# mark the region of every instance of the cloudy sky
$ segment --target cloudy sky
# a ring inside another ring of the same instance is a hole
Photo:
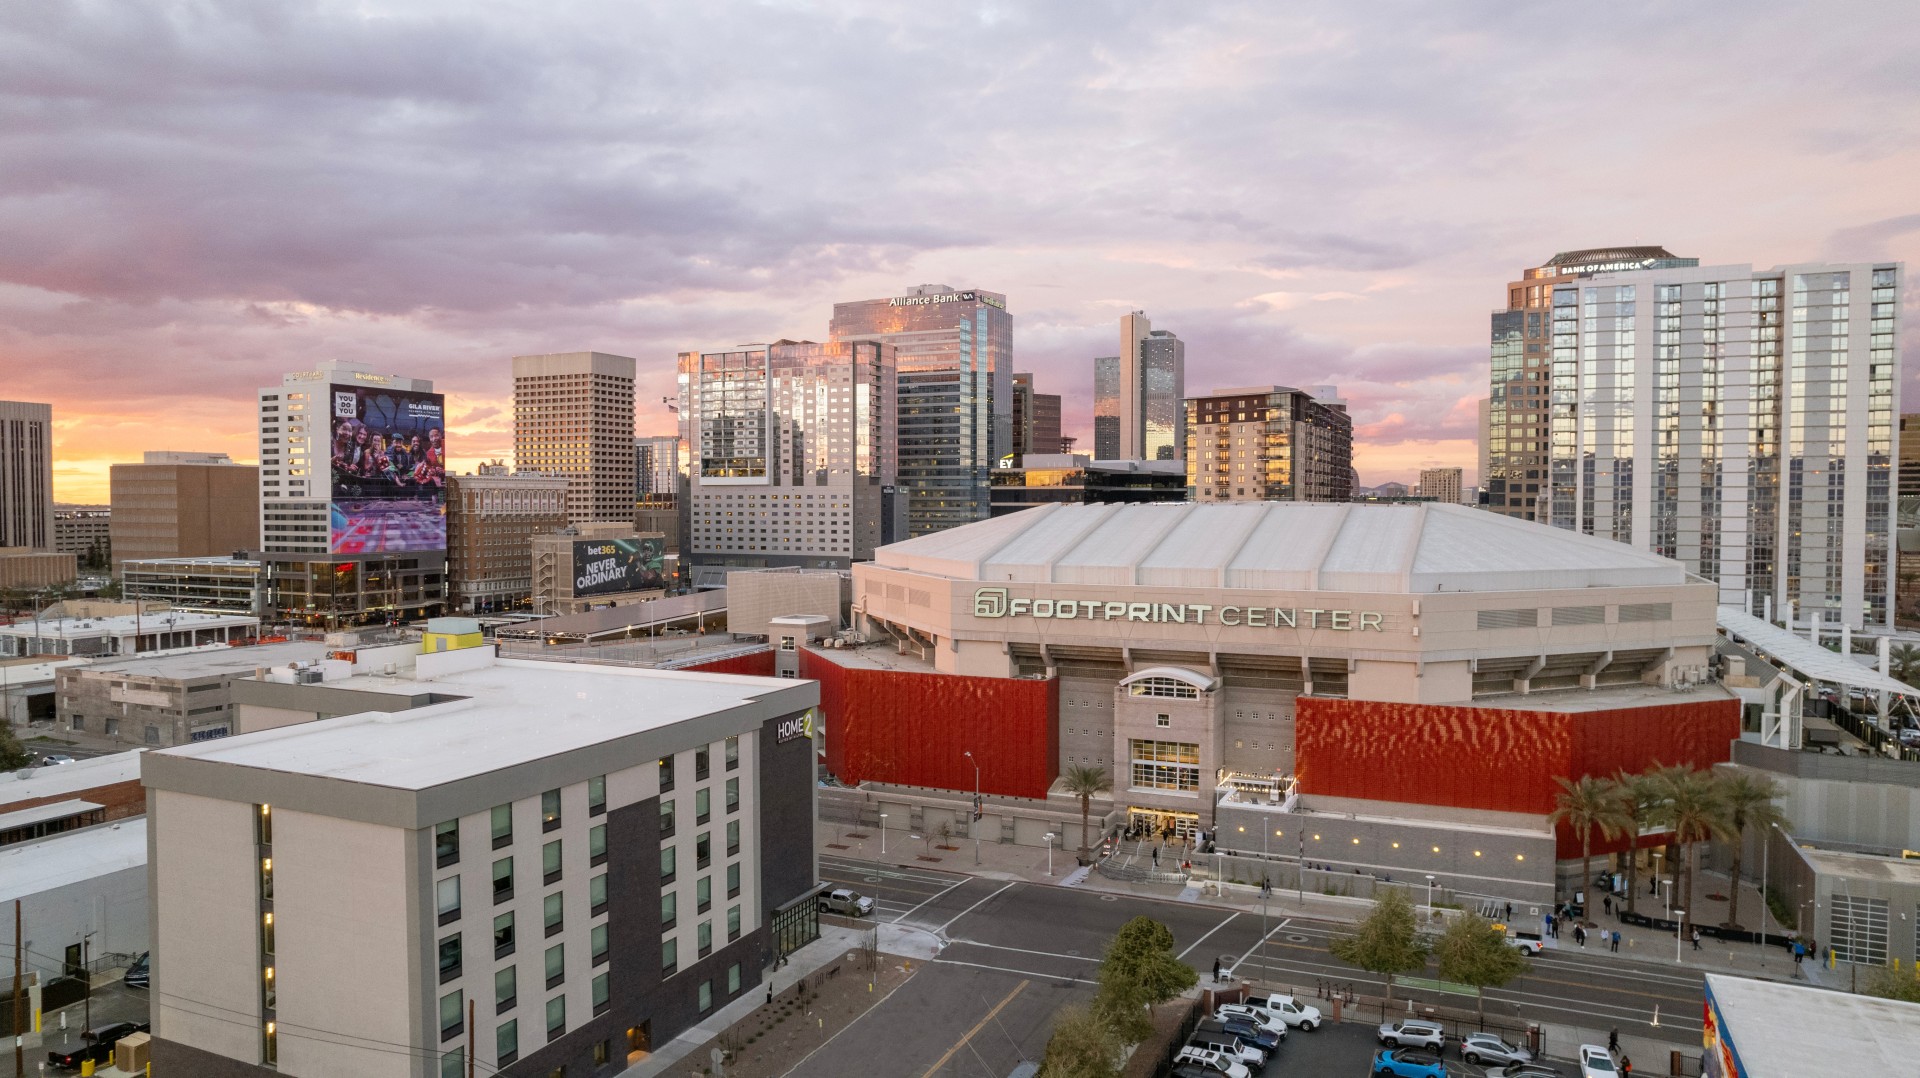
[[[1066,399],[1067,427],[1090,443],[1091,356],[1113,352],[1118,315],[1137,307],[1188,341],[1188,386],[1338,383],[1356,415],[1362,481],[1409,480],[1422,464],[1475,465],[1475,400],[1485,393],[1487,313],[1519,270],[1565,248],[1654,243],[1710,264],[1896,258],[1920,264],[1920,10],[1910,4],[1618,3],[1596,6],[1495,3],[916,3],[204,0],[188,3],[40,0],[0,5],[0,397],[54,402],[60,498],[104,501],[106,466],[152,448],[217,449],[253,461],[252,390],[328,357],[433,380],[449,396],[454,466],[511,453],[509,356],[594,348],[640,359],[640,433],[669,432],[673,354],[687,348],[824,335],[831,304],[930,281],[1008,293],[1018,364]],[[1906,334],[1907,401],[1920,355]]]

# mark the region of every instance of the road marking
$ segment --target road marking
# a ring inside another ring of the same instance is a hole
[[[1188,953],[1195,949],[1209,937],[1239,916],[1240,912],[1236,911],[1204,934],[1185,950],[1176,957],[1184,959]]]
[[[1019,994],[1025,989],[1030,982],[1024,979],[997,1004],[931,1067],[925,1073],[924,1078],[929,1078],[936,1073],[990,1021]]]
[[[971,913],[980,906],[999,895],[1011,887],[1015,886],[1015,882],[1008,882],[992,893],[978,901],[948,921],[938,926],[933,931],[942,933],[954,923]]]
[[[991,944],[960,938],[949,940],[952,944],[994,949],[1081,962],[1094,961],[1090,956],[1069,954]]]
[[[901,923],[909,916],[928,904],[966,883],[964,879],[932,895],[894,919],[894,923]]]
[[[1248,949],[1235,964],[1236,968],[1245,963],[1255,950],[1261,949],[1274,934],[1279,932],[1291,923],[1292,918],[1287,918],[1282,920],[1269,932]],[[1265,968],[1264,957],[1260,965]]]
[[[1055,982],[1061,981],[1094,984],[1094,979],[1071,974],[1066,975],[980,963],[967,962],[942,958],[928,960],[928,964],[937,964],[979,969],[1007,973],[1032,978],[1039,978]]]

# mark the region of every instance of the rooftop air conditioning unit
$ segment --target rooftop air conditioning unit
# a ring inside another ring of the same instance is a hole
[[[316,668],[306,668],[297,672],[297,684],[320,684],[323,679],[323,672]]]

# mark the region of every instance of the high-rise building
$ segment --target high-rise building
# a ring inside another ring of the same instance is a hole
[[[574,523],[631,519],[636,485],[634,384],[636,360],[593,351],[513,357],[515,417],[515,463],[517,468],[571,479],[568,501],[569,520]]]
[[[1013,375],[1012,455],[1018,460],[1029,454],[1058,455],[1061,438],[1061,395],[1035,393],[1032,373],[1017,373]]]
[[[1556,280],[1550,295],[1552,362],[1548,522],[1671,557],[1720,586],[1720,601],[1755,613],[1876,627],[1891,625],[1893,589],[1894,420],[1899,408],[1898,347],[1902,266],[1891,263],[1789,265],[1760,271],[1749,265],[1677,266]]]
[[[0,548],[54,549],[51,404],[0,401]]]
[[[686,476],[686,455],[684,444],[678,435],[667,435],[635,438],[636,470],[636,495],[641,499],[676,496],[681,480]]]
[[[897,422],[890,417],[888,429],[897,432],[899,486],[908,498],[908,529],[916,537],[989,516],[989,472],[1012,446],[1012,319],[1003,294],[931,284],[914,287],[903,296],[835,304],[830,330],[832,341],[871,340],[891,344],[898,359]]]
[[[1521,280],[1508,283],[1506,307],[1491,314],[1491,392],[1482,426],[1484,463],[1478,481],[1488,493],[1486,509],[1525,519],[1545,519],[1538,511],[1548,488],[1550,374],[1552,329],[1551,306],[1556,285],[1598,273],[1698,266],[1698,259],[1675,257],[1663,248],[1650,246],[1577,250],[1558,253],[1541,266],[1525,269]]]
[[[1186,446],[1186,424],[1184,372],[1184,343],[1170,331],[1154,330],[1144,312],[1134,311],[1120,319],[1120,356],[1095,358],[1096,459],[1183,460]]]
[[[679,412],[689,452],[690,533],[682,537],[683,550],[693,563],[695,583],[717,583],[727,568],[775,567],[842,568],[871,557],[875,546],[900,539],[891,403],[896,399],[895,358],[891,344],[867,340],[820,343],[782,340],[717,352],[686,352],[679,355]]]
[[[140,464],[115,464],[110,468],[111,524],[113,563],[116,576],[126,561],[221,556],[261,548],[261,472],[256,466],[235,464],[225,453],[146,452]],[[291,437],[282,431],[275,438]]]
[[[1898,496],[1903,499],[1910,498],[1920,498],[1920,412],[1900,415],[1899,426],[1899,465]]]
[[[1332,387],[1315,387],[1320,396],[1283,386],[1257,386],[1222,390],[1186,401],[1188,445],[1185,455],[1187,480],[1195,501],[1348,501],[1352,496],[1352,424],[1343,402],[1338,400]]]
[[[488,612],[513,609],[527,604],[532,596],[532,537],[557,531],[567,525],[567,495],[571,485],[566,478],[525,472],[513,473],[501,465],[487,465],[472,475],[447,477],[449,597],[452,608],[469,612]]]
[[[359,364],[329,362],[314,370],[288,373],[279,385],[259,390],[259,453],[260,556],[267,580],[268,602],[278,616],[334,624],[429,611],[444,602],[446,545],[444,400],[429,381],[377,373]]]
[[[1463,499],[1464,471],[1459,467],[1424,468],[1420,473],[1419,494],[1434,501],[1446,504],[1460,504]]]

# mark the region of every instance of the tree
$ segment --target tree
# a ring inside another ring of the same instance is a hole
[[[1883,966],[1872,969],[1860,989],[1864,994],[1911,1003],[1920,1003],[1920,979],[1911,974]]]
[[[1684,891],[1680,891],[1676,880],[1676,893],[1684,893],[1682,918],[1685,926],[1693,925],[1693,893],[1696,874],[1698,843],[1709,839],[1728,839],[1731,835],[1718,785],[1709,772],[1685,767],[1672,767],[1658,772],[1665,797],[1660,810],[1660,820],[1671,830],[1673,843],[1681,847],[1683,864],[1676,865],[1676,878],[1684,866],[1686,881]]]
[[[1093,1010],[1122,1043],[1139,1043],[1153,1031],[1146,1009],[1175,997],[1197,984],[1198,974],[1175,954],[1173,936],[1164,924],[1140,915],[1123,925],[1109,944],[1097,975],[1099,984]]]
[[[1732,846],[1731,885],[1728,926],[1739,928],[1740,874],[1745,835],[1749,828],[1758,829],[1763,841],[1768,841],[1772,827],[1787,824],[1787,818],[1776,803],[1783,793],[1776,782],[1769,777],[1742,769],[1720,773],[1717,779],[1719,800],[1724,808]],[[1761,927],[1764,934],[1766,918],[1763,912]]]
[[[15,771],[32,765],[32,755],[19,740],[4,716],[0,716],[0,771]]]
[[[1916,676],[1920,676],[1920,647],[1912,644],[1894,644],[1889,648],[1889,668],[1891,675],[1898,680],[1911,684]]]
[[[1626,824],[1625,828],[1629,844],[1628,861],[1629,880],[1627,902],[1629,912],[1636,912],[1638,888],[1637,850],[1640,834],[1657,821],[1659,807],[1665,795],[1655,773],[1628,774],[1622,771],[1614,776],[1614,783]]]
[[[1580,888],[1591,887],[1591,845],[1595,829],[1611,840],[1632,823],[1624,810],[1619,793],[1611,780],[1592,775],[1584,775],[1576,780],[1556,776],[1561,791],[1555,795],[1555,807],[1549,817],[1551,822],[1566,826],[1580,837],[1582,846],[1582,865]]]
[[[1069,766],[1064,775],[1064,784],[1066,792],[1080,799],[1082,819],[1082,840],[1080,846],[1080,858],[1083,863],[1090,859],[1089,823],[1091,800],[1095,795],[1111,790],[1111,781],[1105,770],[1097,767],[1082,765]]]
[[[1328,948],[1334,957],[1365,970],[1386,976],[1387,999],[1391,1003],[1394,975],[1424,969],[1429,951],[1416,932],[1414,909],[1404,893],[1397,888],[1388,888],[1376,901],[1372,912],[1356,926],[1353,933],[1333,939]]]
[[[1526,962],[1519,950],[1509,944],[1503,933],[1495,931],[1486,920],[1471,912],[1454,917],[1434,946],[1440,979],[1475,987],[1478,998],[1480,1021],[1484,1028],[1484,988],[1503,986],[1525,972]]]
[[[1113,1030],[1088,1007],[1071,1006],[1062,1010],[1047,1044],[1039,1073],[1042,1078],[1115,1078],[1118,1074],[1120,1047]]]

